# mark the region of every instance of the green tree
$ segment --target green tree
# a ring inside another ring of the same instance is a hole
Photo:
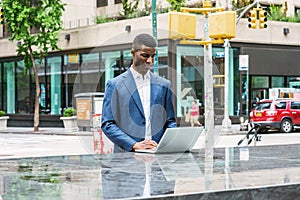
[[[38,69],[42,64],[43,59],[45,58],[50,50],[59,50],[58,44],[59,31],[62,30],[62,22],[61,18],[65,5],[59,0],[2,0],[3,13],[4,19],[9,31],[12,35],[8,40],[14,41],[18,41],[17,52],[19,56],[23,56],[26,72],[30,71],[33,68],[35,79],[36,92],[35,97],[34,127],[34,131],[39,131],[39,105],[40,87],[38,75]]]
[[[180,8],[184,6],[185,0],[166,0],[170,3],[171,7],[170,6],[171,11],[177,10],[175,11],[180,11]]]
[[[136,12],[138,5],[140,0],[121,0],[123,9],[123,13],[119,14],[122,16],[126,18],[130,18],[133,13]]]

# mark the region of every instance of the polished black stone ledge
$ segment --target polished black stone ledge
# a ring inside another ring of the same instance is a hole
[[[65,156],[0,160],[0,193],[3,200],[24,199],[53,199],[57,200],[80,199],[187,199],[269,199],[300,199],[300,145],[295,145],[219,148],[210,150],[204,149],[195,150],[191,153],[154,155],[137,153],[128,153],[95,155]]]

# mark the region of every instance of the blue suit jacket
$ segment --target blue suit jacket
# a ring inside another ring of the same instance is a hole
[[[126,151],[131,151],[133,145],[137,142],[142,141],[145,137],[145,117],[142,105],[136,85],[132,74],[130,70],[127,70],[126,72],[108,81],[105,92],[102,111],[102,124],[101,128],[106,135],[115,145],[115,152],[118,152],[119,146]],[[174,110],[173,95],[171,89],[171,82],[161,77],[150,72],[151,90],[150,96],[151,100],[150,104],[151,108],[150,115],[152,139],[158,143],[160,140],[166,128],[172,127],[176,127],[175,113]]]

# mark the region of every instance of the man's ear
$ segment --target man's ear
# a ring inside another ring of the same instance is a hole
[[[134,49],[132,47],[131,52],[132,56],[135,56],[135,52],[136,53]]]

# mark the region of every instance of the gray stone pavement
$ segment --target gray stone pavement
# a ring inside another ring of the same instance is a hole
[[[69,132],[65,132],[64,128],[58,127],[41,127],[38,132],[34,132],[33,129],[33,127],[6,127],[8,128],[4,130],[0,130],[0,134],[3,133],[8,133],[27,134],[36,134],[55,135],[77,135],[88,134],[92,134],[91,131],[79,131]],[[238,124],[233,124],[232,127],[232,132],[227,134],[232,135],[237,135],[246,134],[246,131],[240,131],[240,125]],[[221,130],[221,126],[215,126],[215,129],[220,130]]]
[[[95,145],[96,138],[97,140],[100,136],[90,131],[65,132],[64,128],[40,128],[40,132],[33,132],[33,128],[25,128],[9,127],[5,130],[0,130],[0,159],[27,157],[54,156],[61,155],[81,155],[99,153],[99,146]],[[246,131],[240,131],[240,125],[232,125],[232,134],[224,134],[220,132],[221,127],[216,126],[213,131],[214,135],[214,147],[236,147],[239,141],[246,135]],[[261,141],[254,143],[253,141],[249,146],[255,146],[289,144],[295,144],[300,143],[300,132],[295,132],[286,134],[275,132],[274,133],[262,134]],[[193,149],[205,148],[205,142],[206,136],[204,131],[202,133],[195,145]],[[109,152],[113,149],[111,143],[103,135],[105,147],[105,152]],[[247,140],[246,140],[239,146],[247,146]]]
[[[4,133],[19,134],[34,134],[57,135],[76,135],[79,133],[77,132],[65,132],[65,130],[64,128],[56,127],[45,127],[39,128],[39,130],[38,132],[34,132],[33,129],[33,127],[6,127],[8,128],[4,130],[0,130],[0,133]]]

